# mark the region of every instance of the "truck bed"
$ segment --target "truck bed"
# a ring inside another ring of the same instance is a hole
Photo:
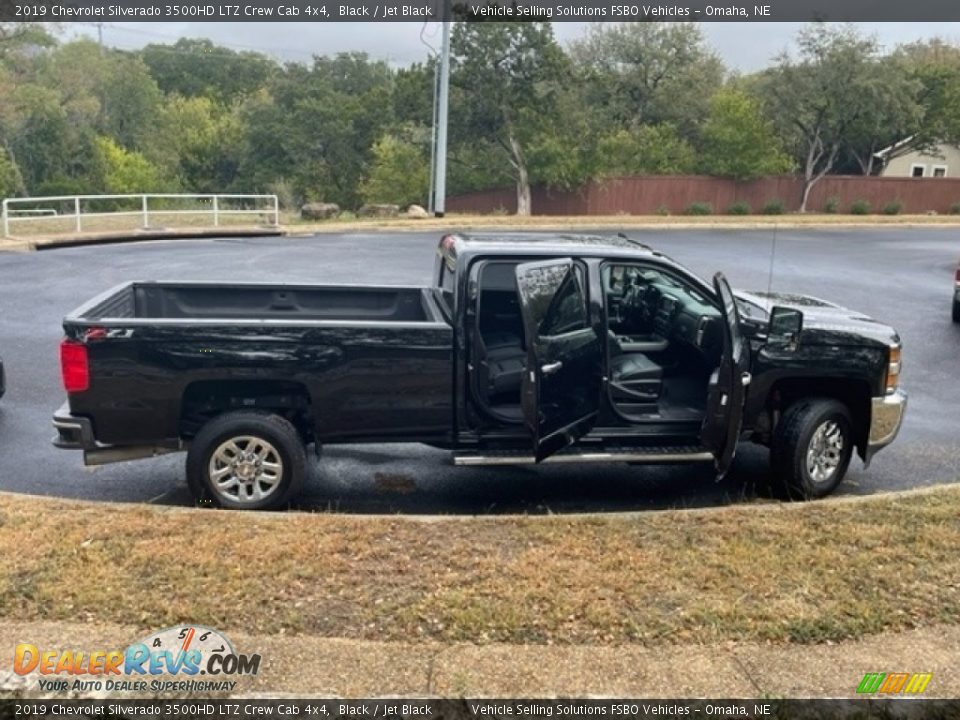
[[[450,435],[453,394],[453,329],[438,306],[431,288],[392,286],[350,286],[134,282],[115,287],[67,315],[63,325],[67,339],[85,344],[89,357],[89,390],[69,395],[71,413],[91,420],[98,442],[116,446],[171,444],[188,434],[194,409],[219,393],[236,396],[240,407],[253,407],[251,396],[285,397],[300,394],[314,412],[316,438],[325,441],[337,438],[377,439],[396,436],[426,439]]]
[[[96,298],[73,313],[72,319],[87,322],[111,319],[174,320],[285,321],[326,321],[415,323],[443,321],[432,297],[432,289],[402,286],[343,286],[133,282],[119,286]]]

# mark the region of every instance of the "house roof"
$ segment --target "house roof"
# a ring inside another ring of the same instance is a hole
[[[874,153],[874,157],[884,159],[894,150],[899,149],[908,144],[913,140],[915,136],[910,136]]]

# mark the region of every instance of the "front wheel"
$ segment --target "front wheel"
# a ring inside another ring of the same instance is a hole
[[[253,412],[234,412],[218,416],[203,426],[191,444],[186,463],[188,485],[198,504],[218,506],[233,509],[264,510],[282,507],[300,491],[307,471],[305,448],[295,427],[284,418],[277,415]]]
[[[771,451],[771,470],[780,490],[790,499],[806,500],[824,497],[833,491],[843,479],[852,456],[853,444],[852,426],[848,409],[839,401],[828,399],[809,399],[796,402],[785,411],[776,429]]]

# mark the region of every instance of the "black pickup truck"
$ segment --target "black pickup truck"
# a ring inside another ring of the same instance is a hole
[[[511,465],[540,462],[714,463],[719,474],[726,472],[739,442],[747,439],[771,447],[771,475],[790,497],[813,498],[829,494],[842,479],[855,448],[865,464],[898,433],[907,400],[899,388],[900,341],[896,331],[863,315],[807,296],[733,293],[721,273],[708,284],[667,257],[625,237],[501,235],[447,235],[439,243],[432,287],[335,286],[134,282],[110,290],[65,317],[60,364],[69,401],[54,415],[57,447],[83,450],[87,465],[126,460],[186,449],[188,483],[200,503],[252,509],[283,506],[299,491],[307,472],[306,445],[413,441],[450,449],[457,465]]]

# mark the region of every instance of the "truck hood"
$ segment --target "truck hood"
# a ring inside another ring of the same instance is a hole
[[[735,294],[738,298],[762,308],[768,313],[773,306],[782,306],[797,309],[803,313],[803,335],[809,339],[824,343],[850,345],[862,344],[864,340],[873,341],[886,346],[899,343],[900,339],[896,330],[862,313],[811,296],[788,293],[736,290]]]

